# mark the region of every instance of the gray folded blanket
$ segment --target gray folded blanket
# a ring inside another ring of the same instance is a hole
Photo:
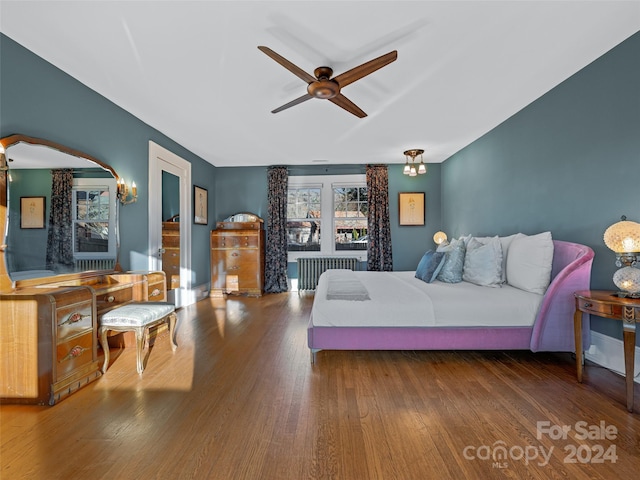
[[[360,301],[370,300],[367,289],[351,270],[331,270],[326,272],[329,277],[327,292],[326,296],[327,300],[337,300]]]

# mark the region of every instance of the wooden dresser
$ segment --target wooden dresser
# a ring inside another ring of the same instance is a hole
[[[67,288],[54,288],[47,291],[34,287],[12,294],[0,294],[0,316],[2,320],[0,358],[0,396],[13,399],[17,403],[53,404],[100,376],[97,354],[97,320],[94,291],[89,287]]]
[[[180,222],[162,222],[162,268],[166,275],[169,289],[173,289],[180,288]]]
[[[0,403],[24,403],[53,405],[81,387],[99,378],[102,352],[99,347],[97,331],[101,315],[119,306],[135,301],[167,301],[165,272],[83,272],[16,282],[16,287],[10,291],[0,293]],[[118,346],[135,347],[135,338],[121,334],[112,338]]]
[[[251,296],[261,296],[264,289],[264,238],[263,219],[253,216],[255,221],[245,222],[230,221],[218,222],[215,229],[211,233],[211,287],[210,296],[219,297],[225,294],[243,294]]]

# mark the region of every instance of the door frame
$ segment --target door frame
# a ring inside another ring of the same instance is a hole
[[[161,258],[159,254],[162,244],[162,172],[167,171],[179,178],[180,218],[180,289],[189,292],[192,288],[191,259],[191,219],[192,215],[191,194],[191,163],[152,141],[149,141],[149,258],[148,270],[155,271],[161,270]],[[179,295],[180,298],[188,298],[192,295]]]

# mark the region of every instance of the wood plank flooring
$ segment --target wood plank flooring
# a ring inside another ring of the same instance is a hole
[[[135,349],[112,350],[112,364],[105,376],[53,407],[0,405],[0,478],[5,479],[415,479],[595,479],[634,478],[640,468],[640,393],[636,387],[635,413],[626,412],[624,378],[596,366],[586,366],[584,383],[578,385],[571,356],[525,352],[320,352],[313,366],[306,345],[306,326],[313,296],[286,293],[255,298],[207,299],[178,311],[177,351],[172,354],[166,332],[160,335],[148,356],[146,370],[140,378],[135,371]],[[616,429],[615,438],[604,438],[604,431],[591,432],[596,438],[580,439],[580,424],[595,429]],[[553,435],[563,426],[572,427],[565,439]],[[537,435],[538,422],[546,422],[547,431]]]

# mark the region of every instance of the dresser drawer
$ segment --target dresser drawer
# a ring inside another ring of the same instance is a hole
[[[180,236],[178,235],[162,235],[162,244],[163,248],[171,247],[175,248],[179,248],[180,246]]]
[[[578,299],[579,305],[579,309],[585,312],[591,312],[595,314],[612,315],[612,308],[611,304],[598,302],[594,302],[593,300],[583,299]]]
[[[76,369],[93,361],[93,344],[94,336],[92,331],[90,333],[80,336],[58,343],[56,349],[56,373],[57,381],[72,373]]]
[[[130,302],[133,300],[133,288],[124,288],[117,290],[112,290],[108,292],[100,294],[96,296],[96,302],[99,313],[105,309],[110,309],[122,304]]]
[[[180,265],[180,256],[179,252],[175,251],[166,251],[162,257],[162,266],[163,270],[167,275],[179,273]]]
[[[211,239],[211,248],[258,248],[259,244],[259,237],[256,235],[213,235]]]
[[[230,250],[226,252],[225,259],[226,270],[228,271],[236,269],[243,265],[255,266],[257,262],[259,257],[257,252],[255,252],[237,249],[238,250]]]
[[[57,337],[59,342],[69,337],[77,335],[87,331],[92,331],[94,323],[93,321],[92,304],[91,300],[85,302],[57,308],[56,313]]]
[[[148,287],[148,301],[157,302],[166,300],[165,295],[165,286],[164,282],[161,284],[150,284]]]

